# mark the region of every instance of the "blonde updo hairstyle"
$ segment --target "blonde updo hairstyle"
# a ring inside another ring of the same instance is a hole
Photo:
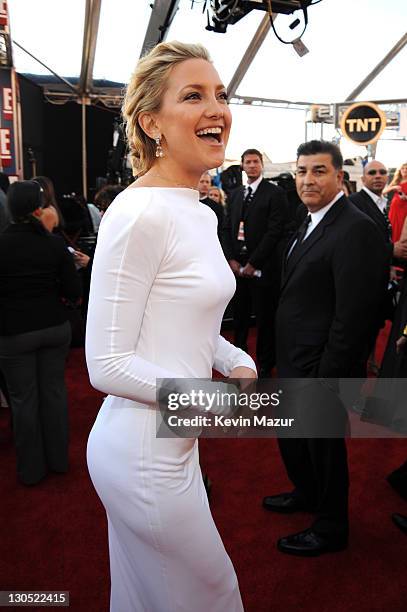
[[[134,175],[143,175],[152,167],[155,160],[156,142],[147,135],[139,125],[139,115],[144,112],[158,112],[160,109],[171,69],[176,65],[188,59],[203,59],[207,61],[211,61],[208,51],[201,44],[187,44],[176,41],[159,43],[139,61],[127,87],[124,98],[122,109],[132,166]]]

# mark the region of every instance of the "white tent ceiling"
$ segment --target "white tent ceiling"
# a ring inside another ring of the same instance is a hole
[[[242,78],[235,95],[282,100],[332,103],[345,101],[348,96],[406,33],[407,15],[407,0],[322,0],[309,8],[309,25],[302,39],[310,52],[300,59],[291,46],[280,43],[272,31],[268,32],[252,63],[245,66],[240,75]],[[12,38],[57,73],[65,77],[80,77],[83,62],[85,13],[99,0],[8,0]],[[93,67],[93,79],[106,79],[121,83],[126,83],[140,55],[152,14],[160,6],[171,5],[171,0],[155,0],[155,9],[152,0],[102,0]],[[208,48],[223,80],[228,85],[265,16],[263,11],[255,10],[235,24],[228,27],[226,34],[205,31],[206,15],[202,13],[204,0],[196,0],[191,11],[191,0],[179,0],[178,9],[166,35],[166,40],[177,39],[186,42],[201,42]],[[357,98],[374,100],[407,99],[404,80],[407,63],[407,44],[363,91]],[[18,73],[49,74],[47,70],[14,45],[14,61]],[[293,40],[294,34],[288,27],[294,16],[279,15],[274,25],[283,38]],[[294,32],[303,28],[301,24]]]
[[[303,58],[298,57],[291,46],[280,43],[271,30],[236,93],[245,96],[326,102],[343,101],[353,89],[405,33],[407,21],[407,2],[403,0],[389,0],[385,3],[381,0],[322,0],[318,5],[309,7],[309,25],[302,39],[311,51]],[[86,0],[9,0],[9,6],[12,37],[61,76],[78,76],[80,75]],[[152,0],[102,0],[93,75],[95,79],[107,79],[118,82],[126,82],[139,56],[151,13]],[[208,47],[223,79],[229,83],[244,51],[250,42],[265,13],[256,9],[235,24],[229,26],[226,35],[205,31],[206,15],[202,13],[203,0],[196,0],[191,11],[191,0],[180,0],[177,12],[167,34],[167,39],[178,39],[187,42],[201,42]],[[362,99],[401,98],[406,96],[403,74],[407,65],[407,46],[400,53],[363,93]],[[46,74],[46,70],[14,46],[15,65],[19,72]],[[292,16],[279,15],[275,25],[282,36],[292,40],[293,34],[287,27],[293,20]]]

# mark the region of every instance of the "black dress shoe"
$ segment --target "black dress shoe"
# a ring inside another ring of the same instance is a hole
[[[396,513],[395,512],[392,516],[393,523],[402,531],[406,534],[407,534],[407,516]]]
[[[347,548],[347,539],[328,539],[316,533],[312,529],[308,529],[301,532],[284,537],[279,540],[277,546],[279,551],[293,555],[305,557],[315,557],[325,553],[341,551]]]
[[[263,507],[271,511],[281,513],[288,514],[301,511],[308,511],[305,505],[299,497],[294,495],[290,493],[282,493],[282,494],[271,496],[267,496],[263,498]]]

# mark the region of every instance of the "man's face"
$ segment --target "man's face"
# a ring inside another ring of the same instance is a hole
[[[376,161],[371,161],[365,166],[363,175],[362,177],[362,181],[365,187],[380,197],[387,182],[388,176],[387,168],[380,162]]]
[[[338,170],[333,166],[332,159],[330,154],[321,153],[312,155],[301,155],[297,161],[296,184],[297,191],[299,196],[310,212],[316,212],[331,202],[341,189],[343,177],[343,170]]]
[[[262,174],[263,166],[262,162],[259,156],[255,154],[245,154],[242,164],[242,167],[246,174],[248,178],[249,183],[253,182],[259,178]]]
[[[201,197],[209,195],[208,194],[208,192],[211,186],[211,179],[209,175],[205,173],[201,176],[201,177],[198,184],[198,188]]]

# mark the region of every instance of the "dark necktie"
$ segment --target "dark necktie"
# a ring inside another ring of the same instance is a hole
[[[242,214],[242,219],[244,219],[246,215],[248,207],[253,197],[253,189],[249,186],[248,185],[247,190],[243,201]]]
[[[308,227],[308,226],[311,221],[311,216],[309,213],[297,231],[296,237],[297,241],[295,242],[294,246],[291,250],[288,255],[288,259],[289,258],[299,249],[306,234]]]

